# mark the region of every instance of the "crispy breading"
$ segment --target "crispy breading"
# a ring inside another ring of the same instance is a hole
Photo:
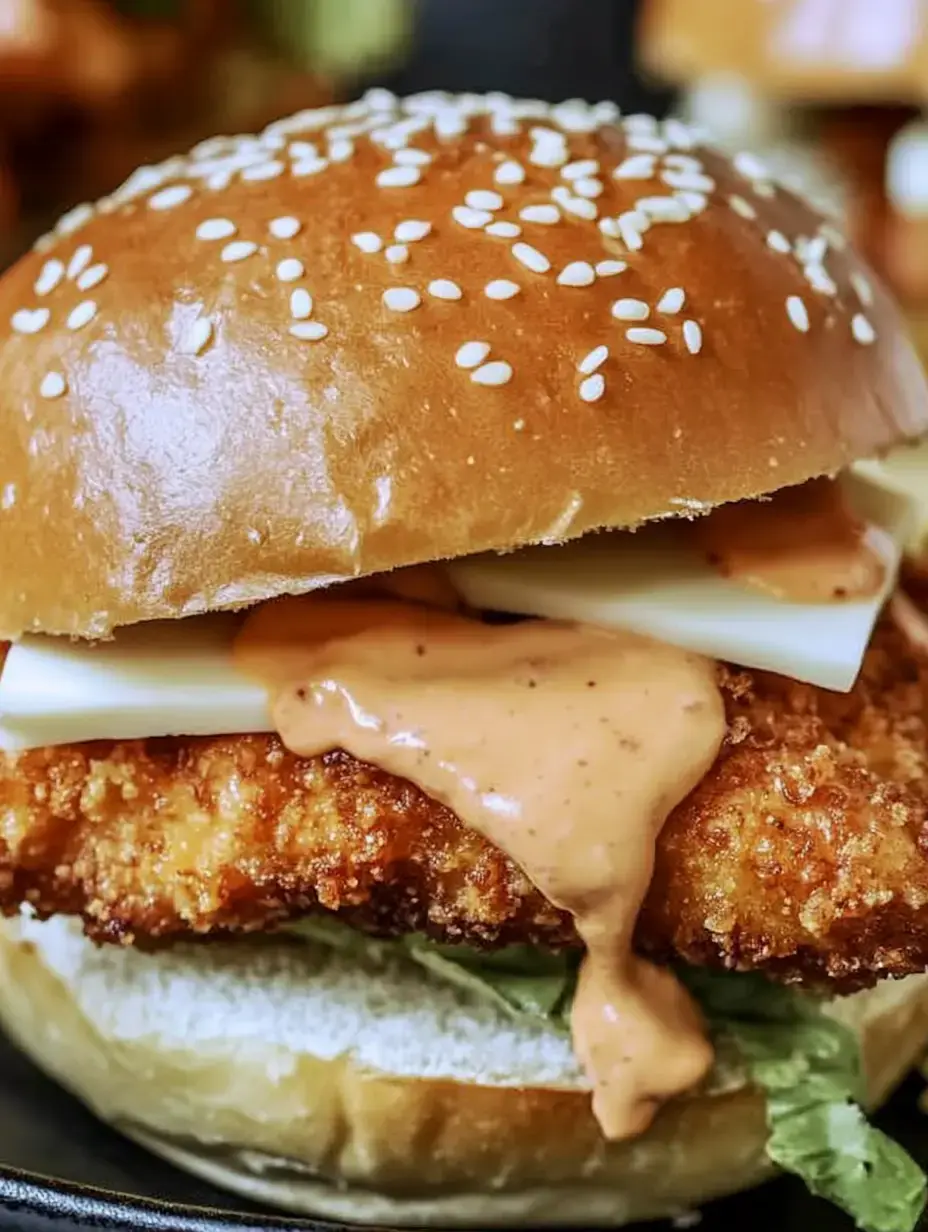
[[[143,944],[185,935],[259,930],[319,907],[340,911],[360,925],[384,932],[423,930],[440,939],[491,945],[520,939],[555,946],[576,942],[569,919],[549,905],[505,857],[416,788],[337,752],[307,761],[292,756],[273,736],[253,736],[76,745],[24,753],[0,763],[0,905],[10,911],[26,900],[41,914],[82,914],[88,933],[98,940]],[[765,674],[720,668],[730,731],[718,762],[699,788],[670,818],[660,838],[654,883],[639,924],[639,946],[654,956],[766,969],[772,974],[852,988],[928,966],[928,660],[915,655],[901,633],[887,621],[877,630],[858,685],[846,696]]]

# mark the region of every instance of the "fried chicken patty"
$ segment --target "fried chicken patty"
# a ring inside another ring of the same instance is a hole
[[[26,901],[40,914],[79,914],[95,940],[141,944],[183,936],[260,930],[323,907],[379,933],[423,930],[437,939],[491,945],[523,940],[554,947],[577,944],[570,918],[549,904],[505,856],[412,785],[337,752],[309,760],[295,757],[272,735],[83,744],[27,752],[0,760],[0,908],[10,912]],[[781,978],[824,982],[847,990],[928,966],[928,661],[888,620],[877,630],[855,690],[844,696],[768,674],[719,668],[730,728],[720,756],[701,786],[671,815],[660,838],[653,884],[639,922],[638,945],[654,957],[763,969]]]

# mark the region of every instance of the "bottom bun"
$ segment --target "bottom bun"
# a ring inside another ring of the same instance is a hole
[[[768,1176],[763,1100],[732,1063],[720,1060],[707,1090],[665,1106],[649,1132],[630,1143],[604,1143],[591,1114],[589,1097],[565,1033],[544,1024],[511,1020],[503,1011],[408,964],[382,956],[358,959],[306,943],[268,940],[179,947],[154,955],[113,947],[97,950],[70,921],[19,919],[0,926],[0,1022],[27,1053],[108,1122],[184,1168],[249,1198],[304,1214],[397,1225],[614,1225],[679,1213],[713,1197],[749,1186]],[[836,1002],[832,1011],[853,1027],[861,1040],[871,1103],[880,1101],[918,1055],[928,1037],[928,977],[919,976]]]

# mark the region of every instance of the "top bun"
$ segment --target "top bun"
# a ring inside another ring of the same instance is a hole
[[[576,536],[595,528],[695,512],[828,473],[928,430],[928,389],[894,306],[831,224],[773,182],[755,158],[727,159],[700,146],[682,123],[635,116],[619,122],[613,105],[521,103],[505,97],[425,95],[403,101],[379,90],[348,106],[309,112],[275,123],[259,137],[216,138],[157,168],[144,168],[97,207],[81,206],[0,282],[4,344],[0,358],[0,637],[33,630],[99,638],[118,625],[235,606],[405,564]]]

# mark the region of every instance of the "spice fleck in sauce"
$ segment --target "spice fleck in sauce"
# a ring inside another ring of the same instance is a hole
[[[825,478],[777,492],[770,500],[740,502],[720,507],[691,526],[698,545],[723,575],[784,600],[811,603],[869,599],[879,592],[885,578],[885,565],[868,541],[868,528],[849,510],[841,485]]]
[[[632,955],[632,937],[637,914],[650,882],[656,836],[670,811],[696,786],[714,762],[724,734],[724,712],[710,661],[634,635],[545,621],[493,627],[455,613],[400,601],[360,601],[304,598],[281,601],[258,608],[246,622],[236,648],[240,667],[269,686],[274,724],[289,749],[308,758],[337,747],[418,785],[512,858],[550,901],[573,914],[586,949],[571,1023],[576,1052],[593,1082],[595,1112],[607,1136],[618,1139],[644,1131],[660,1102],[700,1081],[713,1058],[697,1011],[673,975]]]

